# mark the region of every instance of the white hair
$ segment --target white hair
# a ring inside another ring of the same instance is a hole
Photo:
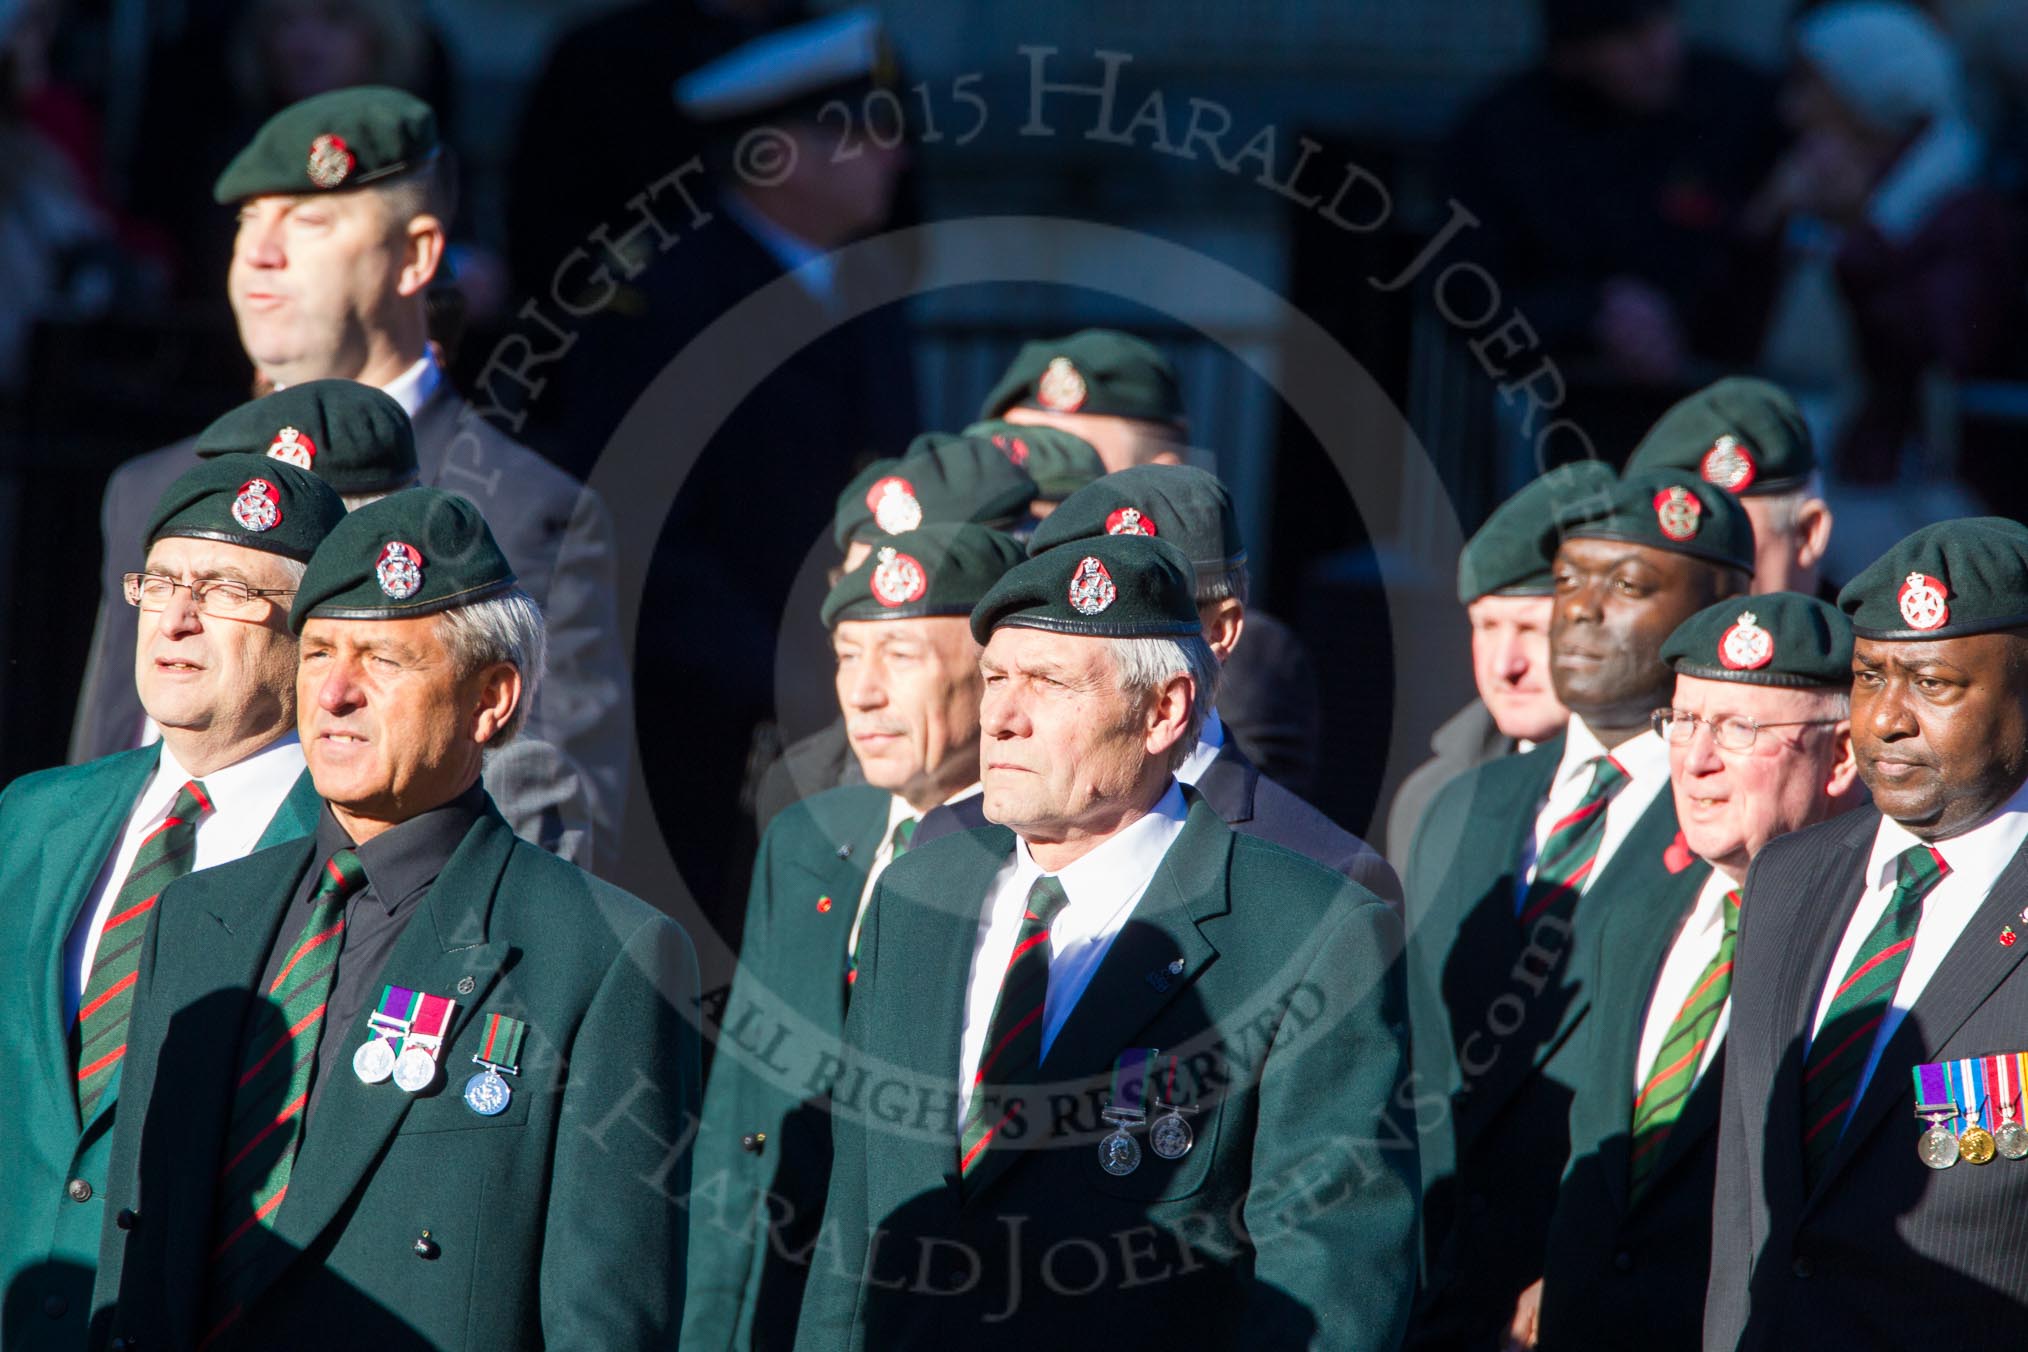
[[[503,662],[515,667],[522,679],[521,698],[492,746],[503,746],[512,741],[524,725],[542,679],[546,657],[545,625],[541,610],[526,593],[517,588],[501,596],[442,612],[439,632],[450,650],[457,676],[461,680],[486,667]]]
[[[1198,742],[1207,715],[1215,703],[1219,666],[1216,656],[1200,634],[1182,638],[1118,638],[1108,642],[1120,689],[1132,697],[1136,710],[1178,674],[1192,678],[1194,694],[1184,732],[1169,751],[1167,768],[1172,772],[1183,764]]]
[[[1813,471],[1801,487],[1787,492],[1766,495],[1764,499],[1769,509],[1769,528],[1772,535],[1786,536],[1796,529],[1802,509],[1810,502],[1822,500],[1823,487],[1821,474]]]

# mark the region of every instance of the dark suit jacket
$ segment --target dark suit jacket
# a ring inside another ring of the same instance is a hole
[[[1251,605],[1246,610],[1244,635],[1223,666],[1218,684],[1217,707],[1228,730],[1257,767],[1296,794],[1307,795],[1314,791],[1319,764],[1321,713],[1316,674],[1305,644],[1285,622]]]
[[[1516,741],[1501,734],[1485,704],[1476,698],[1439,726],[1430,738],[1432,757],[1409,774],[1397,789],[1389,807],[1386,825],[1387,857],[1398,869],[1407,867],[1417,829],[1436,794],[1449,780],[1479,765],[1515,752]]]
[[[748,787],[756,828],[763,833],[778,814],[792,804],[837,787],[864,784],[864,773],[851,749],[842,716],[816,732],[787,745],[776,759],[754,767]]]
[[[1420,1135],[1425,1191],[1425,1290],[1411,1346],[1474,1346],[1505,1330],[1520,1290],[1541,1275],[1547,1232],[1568,1153],[1570,1098],[1588,1074],[1584,1032],[1593,997],[1586,975],[1597,964],[1614,965],[1653,928],[1667,926],[1694,895],[1700,873],[1669,874],[1662,855],[1677,833],[1673,801],[1665,790],[1642,815],[1579,902],[1568,935],[1541,924],[1525,935],[1515,917],[1516,866],[1564,750],[1562,735],[1528,753],[1488,763],[1451,781],[1432,804],[1416,840],[1407,877],[1408,976],[1415,1072],[1397,1103]]]
[[[967,984],[983,897],[1015,846],[1013,832],[994,826],[914,848],[883,874],[865,928],[833,1114],[835,1156],[823,1249],[812,1270],[796,1346],[808,1352],[869,1348],[1200,1347],[1394,1349],[1400,1338],[1412,1286],[1415,1194],[1413,1142],[1384,1137],[1386,1102],[1402,1071],[1398,920],[1368,892],[1277,846],[1233,833],[1194,793],[1187,821],[1027,1087],[1018,1119],[1001,1128],[1010,1147],[989,1152],[960,1189],[956,1084]],[[1126,1048],[1155,1047],[1177,1056],[1176,1098],[1195,1108],[1193,1148],[1173,1161],[1146,1150],[1137,1170],[1115,1178],[1095,1158],[1111,1069]]]
[[[547,644],[547,672],[510,765],[488,770],[487,785],[511,823],[524,836],[588,868],[614,857],[633,745],[631,683],[622,652],[615,599],[612,527],[599,497],[537,455],[495,429],[445,383],[417,413],[415,427],[420,483],[464,495],[480,508],[525,591],[544,610]],[[121,575],[143,566],[145,527],[163,490],[196,462],[190,438],[127,461],[109,480],[102,506],[102,591],[92,648],[73,725],[70,758],[74,764],[134,746],[144,717],[133,681],[136,614],[123,598]]]
[[[2028,1049],[2028,944],[1999,942],[2005,926],[2020,930],[2028,892],[2028,849],[2008,865],[1889,1040],[1815,1192],[1805,1193],[1802,1158],[1802,1074],[1805,1045],[1838,944],[1863,891],[1863,872],[1881,816],[1870,806],[1770,843],[1750,867],[1742,905],[1720,1126],[1711,1267],[1704,1326],[1706,1349],[1945,1346],[1983,1351],[2021,1346],[2023,1305],[2028,1303],[2028,1246],[2023,1245],[2023,1217],[2028,1215],[2028,1168],[2004,1159],[1934,1172],[1919,1162],[1910,1069],[1914,1065]]]
[[[1590,1062],[1571,1105],[1570,1155],[1548,1235],[1538,1347],[1544,1352],[1671,1352],[1698,1349],[1709,1257],[1718,1111],[1723,1069],[1722,1054],[1700,1075],[1665,1143],[1646,1190],[1637,1203],[1630,1196],[1631,1118],[1639,1048],[1656,980],[1676,935],[1711,873],[1710,865],[1683,855],[1681,872],[1698,880],[1675,924],[1655,924],[1642,909],[1611,907],[1587,980],[1592,992]]]
[[[107,1092],[90,1122],[80,1120],[64,995],[66,940],[126,827],[133,805],[159,764],[159,743],[74,767],[60,767],[19,778],[0,795],[0,910],[0,987],[15,994],[14,1015],[0,1031],[0,1125],[7,1144],[0,1179],[0,1287],[6,1294],[0,1344],[10,1348],[83,1346],[95,1268],[119,1092]],[[266,828],[257,849],[312,833],[322,804],[305,772]],[[83,1180],[92,1190],[81,1202],[66,1190],[72,1180]]]
[[[830,1171],[830,1122],[822,1103],[831,1088],[847,1009],[846,973],[850,933],[874,854],[883,841],[892,797],[885,790],[862,785],[833,789],[789,806],[773,822],[762,841],[749,895],[740,965],[733,980],[710,1076],[695,1154],[696,1191],[683,1334],[684,1348],[789,1348],[792,1344],[808,1262],[794,1261],[817,1237]]]

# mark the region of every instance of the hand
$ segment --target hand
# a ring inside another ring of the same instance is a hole
[[[1671,302],[1659,290],[1641,280],[1625,276],[1608,279],[1602,289],[1601,304],[1595,322],[1595,337],[1606,358],[1627,378],[1645,383],[1664,384],[1677,380],[1685,359],[1684,342]]]
[[[1539,1316],[1543,1284],[1542,1279],[1537,1279],[1520,1294],[1508,1333],[1506,1352],[1533,1352],[1539,1335]]]

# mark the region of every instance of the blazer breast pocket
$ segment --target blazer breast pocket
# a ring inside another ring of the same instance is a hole
[[[491,1115],[478,1111],[468,1100],[466,1090],[469,1080],[485,1075],[483,1069],[473,1064],[465,1068],[454,1068],[433,1092],[415,1098],[401,1124],[400,1132],[405,1135],[441,1132],[487,1130],[498,1131],[522,1127],[527,1124],[531,1093],[521,1087],[514,1076],[500,1076],[507,1095],[505,1106]],[[484,1095],[473,1095],[482,1107],[490,1102]]]
[[[1218,1144],[1224,1104],[1223,1098],[1174,1115],[1185,1125],[1180,1133],[1166,1111],[1158,1107],[1145,1125],[1128,1128],[1128,1135],[1138,1149],[1138,1163],[1123,1174],[1108,1169],[1102,1161],[1105,1139],[1094,1145],[1074,1147],[1087,1157],[1083,1164],[1093,1190],[1107,1195],[1139,1202],[1166,1202],[1188,1198],[1204,1188]],[[1179,1145],[1184,1147],[1179,1155],[1174,1153]]]

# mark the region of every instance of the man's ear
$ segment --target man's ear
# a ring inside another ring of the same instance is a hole
[[[479,673],[475,679],[478,687],[478,700],[473,728],[474,741],[484,746],[496,741],[518,707],[523,689],[521,672],[511,663],[498,662]]]
[[[1154,693],[1148,708],[1145,747],[1150,756],[1162,757],[1184,736],[1189,723],[1191,711],[1197,696],[1194,680],[1186,674],[1178,673]]]
[[[436,216],[425,213],[412,217],[402,234],[405,244],[403,265],[397,281],[397,293],[404,298],[417,295],[427,288],[438,273],[444,257],[447,241],[443,224]]]
[[[1198,607],[1204,638],[1221,665],[1227,661],[1242,636],[1245,622],[1244,605],[1236,597],[1226,597],[1217,601],[1202,603]]]
[[[1810,497],[1799,506],[1796,518],[1795,566],[1800,570],[1813,570],[1821,563],[1827,551],[1833,525],[1833,514],[1827,503],[1820,499]]]

